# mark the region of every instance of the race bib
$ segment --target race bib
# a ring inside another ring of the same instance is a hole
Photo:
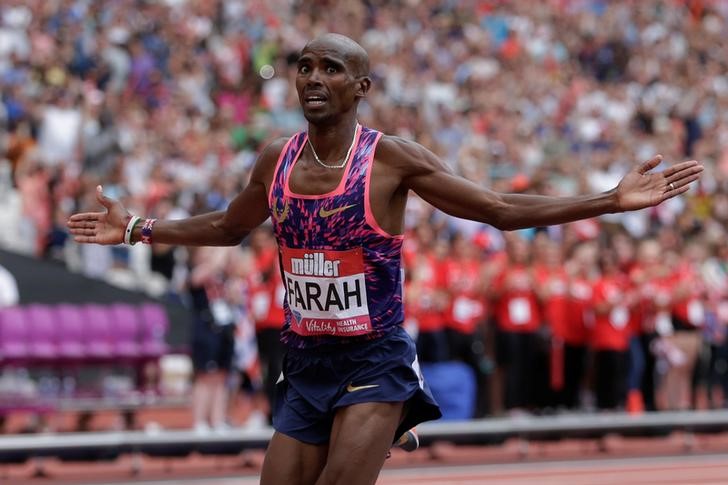
[[[667,336],[672,335],[674,331],[670,315],[666,312],[661,312],[656,315],[655,320],[655,329],[658,334],[662,336]]]
[[[701,302],[697,300],[692,300],[688,303],[687,308],[688,320],[692,325],[697,327],[703,325],[705,318],[705,313],[704,308]]]
[[[364,335],[372,331],[367,302],[363,256],[361,248],[343,251],[296,249],[282,247],[283,268],[286,290],[286,300],[292,315],[290,329],[302,336],[331,335],[342,337]]]
[[[234,323],[235,319],[235,316],[231,307],[224,300],[220,299],[216,299],[210,302],[210,308],[215,324],[222,326]]]
[[[511,322],[515,325],[523,325],[529,323],[531,319],[531,310],[529,302],[527,298],[514,298],[508,302],[508,309]]]
[[[475,300],[461,296],[456,298],[453,304],[453,310],[452,310],[454,321],[461,323],[467,323],[474,318],[479,317],[482,313],[483,308],[481,303]]]
[[[265,318],[269,312],[271,300],[269,294],[266,292],[257,292],[252,296],[251,301],[251,312],[253,317],[257,320],[261,320]]]
[[[627,309],[623,306],[619,306],[612,309],[610,313],[610,322],[614,328],[621,330],[621,329],[625,328],[629,320],[629,313]]]

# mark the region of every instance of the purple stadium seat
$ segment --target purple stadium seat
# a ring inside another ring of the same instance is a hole
[[[81,361],[86,356],[85,345],[84,343],[86,339],[85,334],[84,313],[81,307],[70,304],[59,304],[55,309],[58,322],[57,332],[58,352],[59,357],[62,361],[77,362]]]
[[[119,358],[127,360],[133,360],[140,359],[142,356],[140,341],[140,317],[135,305],[120,303],[110,305],[109,310],[113,320],[112,333],[112,345],[114,349],[114,354]]]
[[[58,359],[57,344],[57,319],[52,307],[41,304],[31,304],[26,307],[27,341],[29,357],[35,362],[49,362]]]
[[[169,327],[169,321],[166,311],[162,305],[155,303],[145,303],[140,306],[139,311],[141,318],[141,340],[142,352],[145,358],[158,358],[165,354],[169,351],[169,347],[165,340],[167,331]]]
[[[107,307],[99,304],[88,304],[83,307],[84,319],[85,347],[85,352],[88,358],[95,360],[107,361],[115,359],[114,350],[112,343],[112,333],[113,319]]]
[[[25,309],[19,306],[0,308],[0,361],[4,364],[22,364],[27,362],[29,356],[27,344],[28,328],[26,320]]]

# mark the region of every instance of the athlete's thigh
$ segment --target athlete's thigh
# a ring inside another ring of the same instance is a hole
[[[328,449],[328,445],[315,445],[304,443],[281,433],[275,432],[268,446],[261,474],[261,485],[311,485],[315,484],[326,462]]]
[[[326,464],[316,485],[332,485],[336,484],[357,485],[370,485],[375,483],[393,441],[396,430],[401,420],[403,402],[391,403],[374,402],[350,405],[339,409],[334,419]]]

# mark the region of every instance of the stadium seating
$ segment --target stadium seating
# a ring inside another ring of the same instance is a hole
[[[68,304],[59,304],[56,308],[57,315],[58,343],[58,357],[65,363],[80,363],[87,356],[85,345],[85,329],[84,318],[82,310],[79,306]]]
[[[97,362],[107,362],[115,359],[114,350],[111,342],[113,321],[107,307],[97,304],[89,304],[84,307],[85,335],[85,346],[87,358]]]
[[[37,304],[33,304],[25,307],[27,331],[27,344],[29,357],[34,364],[47,364],[56,362],[58,360],[57,317],[53,308],[47,305]]]
[[[12,365],[23,364],[27,362],[29,357],[28,348],[28,344],[29,338],[27,330],[26,317],[24,308],[16,306],[0,309],[0,362],[4,365]]]
[[[123,303],[112,304],[108,308],[109,316],[112,323],[110,330],[111,342],[115,358],[128,362],[137,362],[142,358],[141,345],[140,318],[136,307],[132,305]]]
[[[147,359],[153,359],[161,357],[169,352],[169,347],[165,340],[165,336],[170,326],[167,315],[163,307],[154,303],[145,303],[140,305],[139,309],[141,321],[141,347],[142,355]]]
[[[16,367],[52,369],[76,375],[82,366],[115,365],[131,365],[138,372],[143,365],[154,362],[170,351],[165,339],[169,323],[164,307],[155,303],[147,303],[140,305],[117,303],[107,305],[62,303],[55,305],[31,304],[4,308],[0,309],[0,368]]]

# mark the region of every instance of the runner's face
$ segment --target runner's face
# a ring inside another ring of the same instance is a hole
[[[358,98],[363,96],[362,77],[357,77],[351,62],[347,62],[344,56],[335,49],[324,44],[314,44],[306,47],[298,61],[298,68],[296,80],[296,86],[300,103],[305,117],[310,123],[320,123],[328,121],[337,121],[340,115],[355,109]]]

